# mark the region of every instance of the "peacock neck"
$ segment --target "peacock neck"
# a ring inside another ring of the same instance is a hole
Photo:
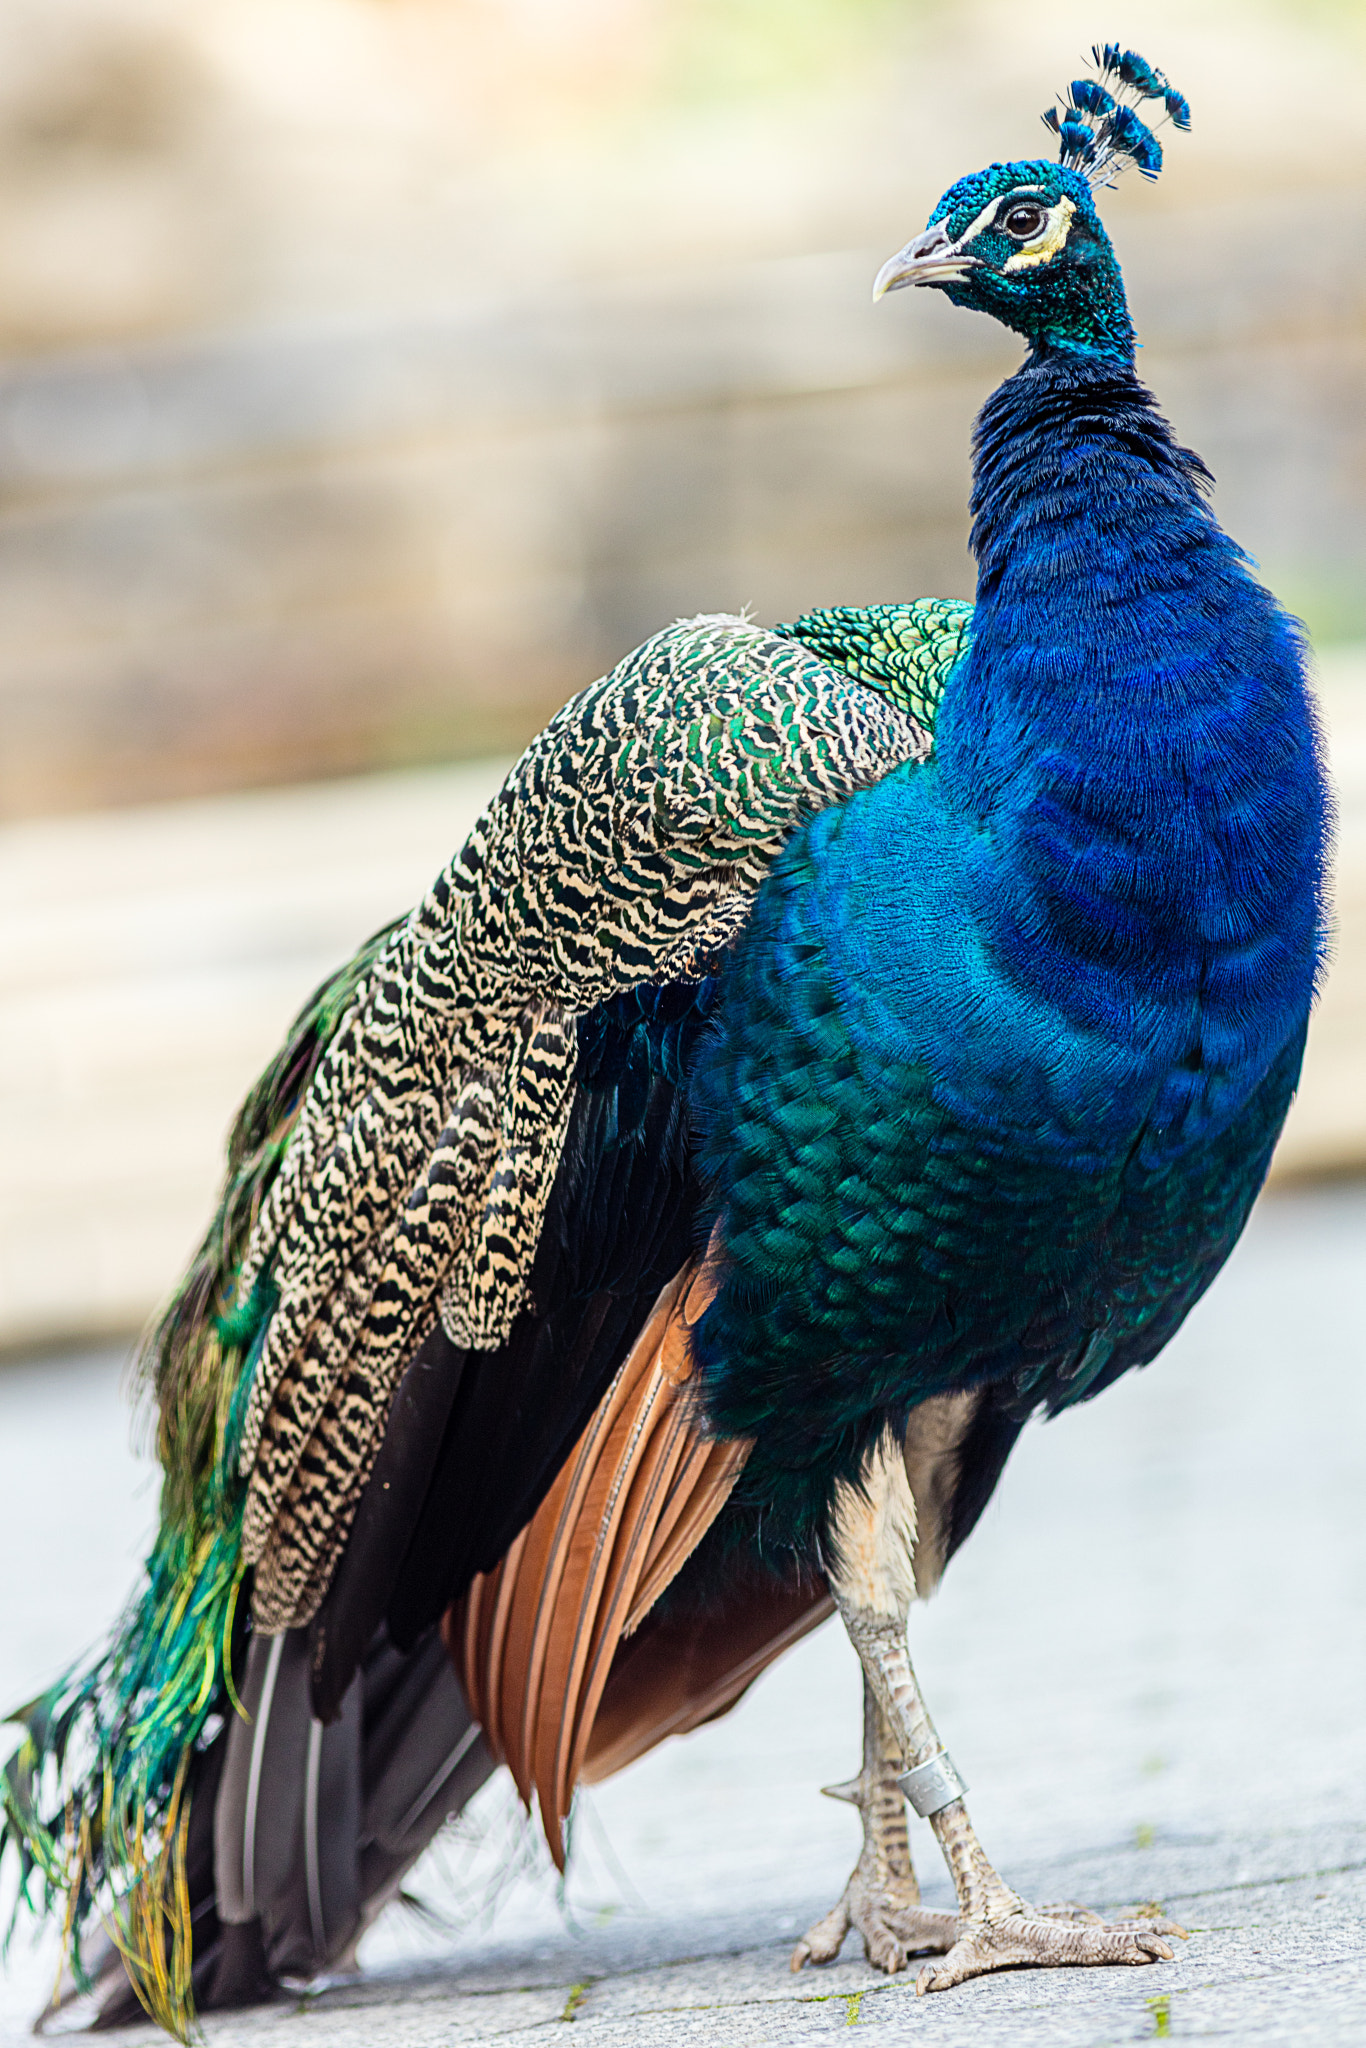
[[[1214,1028],[1235,1064],[1302,1022],[1315,970],[1322,818],[1316,747],[1296,632],[1214,519],[1202,491],[1208,472],[1176,440],[1126,360],[1058,352],[1038,354],[987,401],[976,430],[973,543],[980,571],[971,651],[947,689],[936,734],[936,772],[948,816],[965,826],[964,894],[988,950],[1011,979],[1083,1027],[1122,1032],[1164,1010],[1178,1039]]]

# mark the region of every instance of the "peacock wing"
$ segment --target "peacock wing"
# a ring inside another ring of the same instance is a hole
[[[253,1365],[239,1457],[247,1485],[241,1556],[255,1567],[254,1618],[268,1631],[306,1621],[316,1611],[371,1465],[401,1370],[437,1321],[463,1350],[488,1353],[506,1342],[523,1300],[574,1105],[578,1018],[625,987],[699,977],[741,929],[770,862],[804,819],[929,750],[925,730],[885,692],[835,670],[796,639],[725,617],[671,627],[562,710],[519,763],[465,846],[377,956],[311,1080],[279,1171],[264,1201],[238,1278],[239,1301],[266,1287],[273,1305]]]

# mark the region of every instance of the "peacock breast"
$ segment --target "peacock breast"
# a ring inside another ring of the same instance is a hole
[[[1012,1386],[1022,1406],[1063,1403],[1159,1349],[1236,1238],[1261,1178],[1293,1084],[1299,1045],[1291,1046],[1225,1130],[1156,1161],[1141,1157],[1142,1138],[1162,1098],[1182,1024],[1157,1010],[1143,1036],[1082,1031],[1004,975],[971,911],[960,855],[910,773],[899,796],[898,861],[888,860],[861,796],[811,822],[774,865],[726,978],[716,1027],[701,1046],[690,1089],[699,1163],[726,1251],[726,1279],[696,1334],[702,1386],[716,1427],[757,1439],[750,1486],[763,1492],[765,1514],[818,1518],[832,1471],[875,1427],[939,1392],[990,1381]]]
[[[1117,995],[1110,972],[1080,958],[1073,960],[1064,1002],[1018,968],[1018,947],[999,944],[1002,906],[1010,913],[1009,852],[944,803],[932,766],[914,776],[897,776],[810,827],[809,884],[822,964],[852,1048],[872,1065],[889,1057],[920,1072],[933,1108],[981,1142],[1046,1166],[1100,1174],[1129,1153],[1198,1028],[1200,996],[1198,972],[1154,982],[1135,975]]]

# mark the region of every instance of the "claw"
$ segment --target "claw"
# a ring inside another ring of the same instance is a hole
[[[791,1972],[798,1973],[809,1962],[823,1964],[833,1961],[838,1955],[851,1924],[851,1917],[846,1900],[842,1899],[835,1907],[811,1927],[795,1946],[790,1963]]]

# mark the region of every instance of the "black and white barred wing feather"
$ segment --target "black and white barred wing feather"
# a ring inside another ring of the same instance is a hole
[[[607,678],[567,704],[524,755],[462,849],[376,959],[318,1068],[248,1246],[237,1299],[267,1285],[275,1302],[251,1389],[241,1455],[248,1486],[242,1558],[254,1567],[253,1618],[268,1632],[308,1622],[324,1594],[380,1440],[399,1373],[439,1316],[453,1341],[476,1352],[497,1349],[521,1307],[574,1097],[577,1017],[628,985],[699,977],[742,929],[758,886],[783,844],[809,816],[929,751],[927,732],[887,695],[821,661],[799,642],[726,617],[681,623],[648,642]]]

